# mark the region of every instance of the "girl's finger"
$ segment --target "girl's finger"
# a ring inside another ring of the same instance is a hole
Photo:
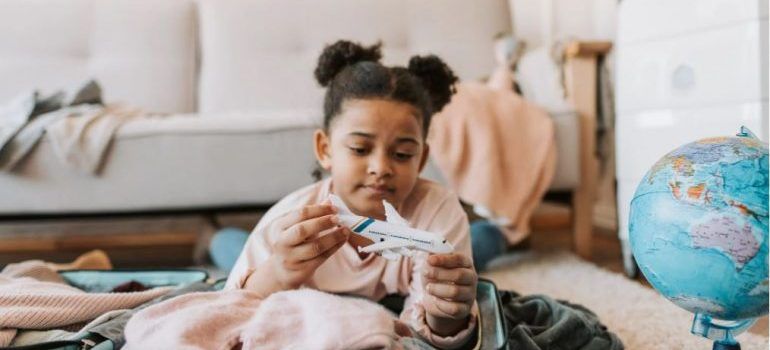
[[[467,302],[468,301],[475,300],[475,289],[470,286],[455,285],[439,283],[429,283],[426,287],[428,293],[436,297],[449,301]]]
[[[452,302],[441,299],[434,296],[429,296],[430,300],[426,306],[426,311],[433,315],[443,317],[445,318],[460,319],[467,317],[470,313],[471,306],[465,303]]]
[[[309,269],[314,270],[318,268],[322,264],[331,256],[345,244],[345,240],[327,250],[322,254],[310,260],[306,260],[302,262],[303,266],[303,269]]]
[[[280,239],[287,246],[296,246],[302,244],[311,237],[323,231],[334,227],[339,224],[339,219],[336,215],[333,214],[309,219],[296,224],[287,229],[285,236]]]
[[[302,261],[311,260],[324,254],[330,249],[346,241],[347,237],[346,233],[343,227],[335,227],[319,237],[308,241],[291,249],[287,258],[293,261]]]
[[[275,221],[278,229],[285,230],[298,223],[311,219],[327,215],[334,214],[337,212],[335,207],[326,201],[322,203],[314,205],[308,205],[296,210],[291,211],[285,214]]]
[[[477,279],[477,275],[472,269],[466,268],[447,269],[438,267],[427,267],[424,274],[427,280],[441,282],[449,282],[461,285],[473,285]]]
[[[449,254],[431,255],[428,259],[428,263],[433,266],[437,267],[441,267],[450,269],[455,268],[472,268],[472,262],[469,258],[462,254],[453,253]]]

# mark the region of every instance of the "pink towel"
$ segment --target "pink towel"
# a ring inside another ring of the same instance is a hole
[[[448,105],[432,119],[429,137],[431,155],[452,187],[464,201],[487,208],[497,217],[507,218],[511,225],[504,230],[510,245],[525,239],[529,232],[529,219],[550,184],[556,165],[556,152],[553,123],[546,111],[522,98],[512,90],[512,76],[507,68],[496,70],[487,85],[471,82],[458,83],[457,92]]]
[[[133,316],[126,327],[126,350],[139,349],[234,349],[240,344],[242,349],[360,349],[399,348],[396,319],[381,306],[365,299],[338,296],[311,289],[301,289],[276,293],[263,300],[255,293],[245,290],[229,290],[218,292],[206,292],[183,295],[149,307]]]
[[[140,292],[124,293],[88,293],[65,284],[61,278],[42,261],[28,261],[22,263],[8,265],[0,275],[0,347],[9,345],[13,339],[17,329],[51,329],[80,324],[94,319],[108,311],[133,308],[168,292],[172,287],[156,288]]]

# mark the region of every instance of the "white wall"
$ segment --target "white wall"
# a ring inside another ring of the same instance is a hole
[[[616,17],[617,0],[509,0],[514,36],[526,41],[529,49],[564,39],[599,40],[613,40],[615,36],[617,16]]]

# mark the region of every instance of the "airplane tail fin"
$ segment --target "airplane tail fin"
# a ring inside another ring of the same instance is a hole
[[[394,207],[390,203],[385,200],[382,201],[385,210],[385,214],[387,222],[399,225],[405,226],[409,226],[408,222],[402,217],[400,215]]]

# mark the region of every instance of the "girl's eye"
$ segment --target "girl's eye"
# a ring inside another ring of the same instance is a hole
[[[367,152],[368,151],[364,148],[358,147],[349,147],[349,148],[354,154],[359,155],[365,155]]]
[[[397,152],[396,154],[395,152],[395,157],[399,160],[407,160],[411,159],[414,155],[413,154]]]

